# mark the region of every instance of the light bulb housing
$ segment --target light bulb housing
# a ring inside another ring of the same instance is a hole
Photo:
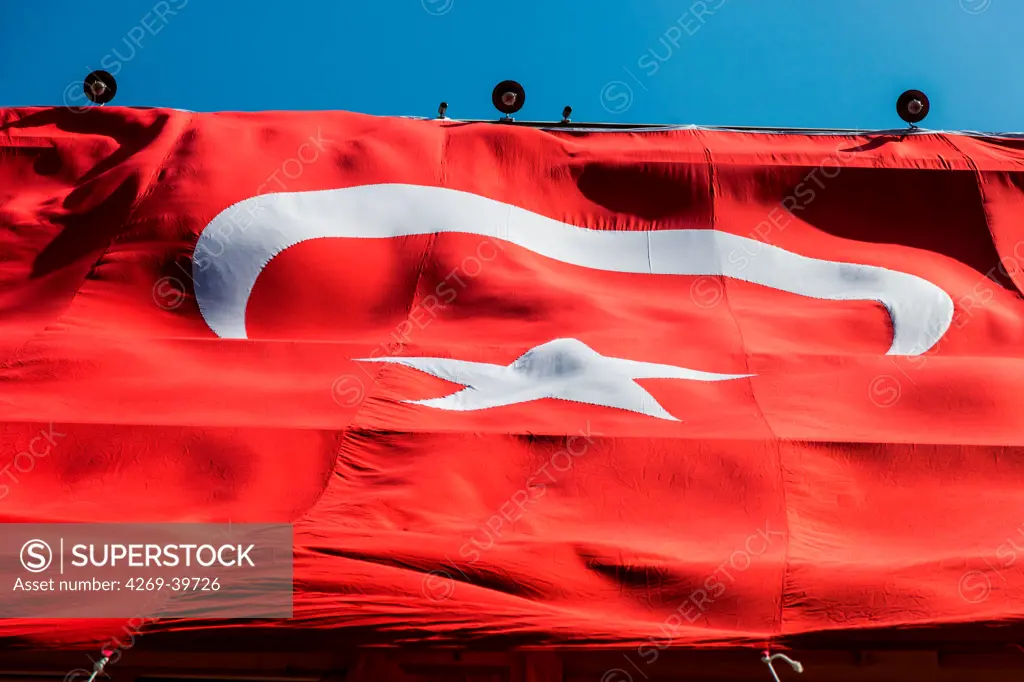
[[[116,79],[107,71],[98,70],[92,72],[86,76],[83,85],[83,90],[86,97],[93,103],[102,105],[108,103],[114,99],[117,89]]]
[[[901,94],[896,103],[896,110],[901,119],[911,125],[915,125],[926,118],[930,110],[930,104],[927,96],[921,90],[908,90]]]
[[[498,111],[508,116],[521,110],[525,103],[526,97],[525,90],[522,85],[515,81],[511,80],[506,80],[498,84],[494,89],[492,93],[492,103]]]

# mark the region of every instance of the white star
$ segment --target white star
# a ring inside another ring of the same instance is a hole
[[[754,376],[750,374],[717,374],[668,365],[603,356],[577,339],[556,339],[529,350],[509,366],[432,357],[382,357],[357,360],[400,364],[464,386],[462,390],[440,398],[405,402],[451,411],[472,411],[550,398],[622,409],[666,420],[680,421],[665,410],[650,393],[635,383],[635,379],[659,378],[704,381],[720,381]]]

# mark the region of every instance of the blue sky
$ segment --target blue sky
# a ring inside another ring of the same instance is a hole
[[[48,0],[7,3],[0,31],[0,63],[6,80],[0,105],[83,103],[78,85],[89,70],[104,67],[117,72],[119,105],[165,106],[196,110],[343,109],[376,114],[433,115],[441,99],[449,102],[449,117],[493,118],[489,92],[498,81],[511,77],[525,84],[528,98],[520,119],[556,120],[565,104],[573,106],[574,120],[771,126],[885,128],[902,125],[893,111],[896,96],[909,87],[928,92],[933,110],[923,127],[993,131],[1024,131],[1024,37],[1024,3],[1020,0],[613,0],[227,0]]]

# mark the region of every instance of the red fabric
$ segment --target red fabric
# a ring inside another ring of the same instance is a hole
[[[687,131],[589,134],[325,113],[210,114],[107,108],[82,113],[48,109],[0,109],[0,446],[8,461],[47,428],[61,434],[31,469],[0,480],[0,522],[133,521],[295,522],[295,619],[268,624],[281,629],[361,628],[390,641],[450,642],[488,636],[534,644],[761,645],[778,637],[827,630],[1019,621],[1024,612],[1024,529],[1024,432],[1019,419],[1023,378],[1024,153],[1020,142],[935,134],[872,137]],[[937,283],[955,301],[955,321],[937,346],[921,357],[887,357],[893,324],[878,304],[813,300],[730,279],[600,273],[549,259],[512,245],[474,263],[481,239],[465,235],[305,242],[273,260],[258,280],[246,313],[250,340],[218,340],[199,313],[188,274],[196,237],[219,212],[260,192],[333,189],[379,182],[456,188],[592,230],[717,229],[813,257],[894,268]],[[577,338],[603,355],[756,376],[728,382],[639,381],[680,423],[572,401],[545,400],[473,412],[447,412],[402,402],[445,395],[460,387],[401,365],[354,362],[372,355],[441,356],[503,365],[557,336]],[[5,620],[0,636],[35,644],[91,646],[121,629],[111,621]],[[150,625],[148,631],[243,627],[236,623],[174,621]],[[422,301],[446,281],[456,295],[424,316]]]

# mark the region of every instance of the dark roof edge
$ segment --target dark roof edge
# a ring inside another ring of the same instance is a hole
[[[950,134],[978,137],[1024,138],[1024,132],[986,132],[959,130],[935,130],[917,127],[911,128],[880,129],[800,128],[743,126],[718,126],[683,124],[661,124],[589,123],[577,122],[506,120],[492,119],[445,119],[410,116],[405,116],[401,118],[420,120],[432,120],[453,124],[485,123],[552,130],[598,132],[635,132],[681,130],[697,130],[775,134],[826,135],[897,135]]]

